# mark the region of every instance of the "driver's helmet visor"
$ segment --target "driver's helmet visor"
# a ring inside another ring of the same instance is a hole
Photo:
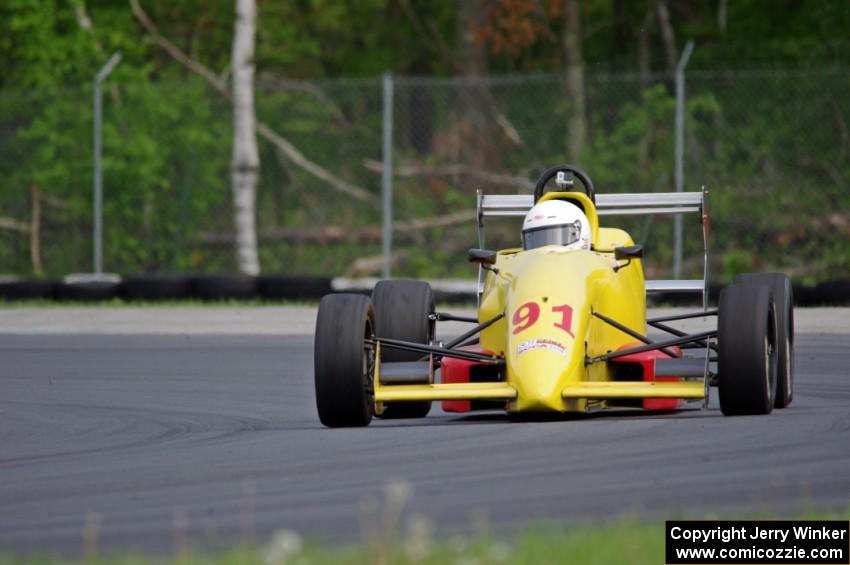
[[[577,219],[574,223],[568,224],[544,226],[523,231],[522,235],[523,249],[528,250],[533,249],[548,245],[569,245],[579,241],[581,233],[581,222]]]

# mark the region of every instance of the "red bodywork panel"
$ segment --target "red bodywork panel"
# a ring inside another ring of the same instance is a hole
[[[478,362],[459,359],[455,358],[443,357],[441,361],[440,370],[440,379],[441,383],[466,383],[471,382],[470,376],[472,367],[479,366],[486,366],[486,364]],[[469,412],[471,409],[471,401],[467,400],[447,400],[442,402],[442,409],[447,412]],[[476,345],[462,347],[457,349],[490,355],[491,352]]]
[[[676,382],[682,380],[678,377],[661,377],[656,380],[655,373],[655,358],[669,358],[671,356],[659,350],[651,350],[616,358],[609,360],[613,363],[628,363],[640,365],[643,372],[643,381]],[[649,410],[672,410],[677,409],[684,405],[685,401],[682,399],[665,399],[649,398],[643,400],[643,408]],[[624,345],[621,349],[629,348],[643,344],[637,343]],[[668,349],[681,355],[679,348],[673,347]]]

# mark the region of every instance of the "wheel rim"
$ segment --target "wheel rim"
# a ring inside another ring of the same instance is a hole
[[[790,337],[786,336],[785,344],[786,350],[785,361],[784,392],[784,400],[787,400],[790,396],[792,388],[792,354]]]
[[[770,385],[770,346],[767,334],[765,337],[764,343],[765,359],[764,358],[765,366],[765,382],[764,384],[768,401],[772,400],[770,397],[771,388]]]
[[[775,345],[776,340],[775,331],[775,325],[772,311],[768,318],[768,325],[765,337],[764,352],[765,350],[765,383],[768,406],[772,406],[774,401],[774,385],[777,377],[776,372],[777,366],[775,357],[777,352]]]
[[[374,385],[373,381],[375,362],[375,356],[376,346],[364,343],[364,352],[362,364],[364,386],[367,396],[371,399],[374,395]],[[370,340],[374,340],[374,331],[371,320],[367,320],[364,333],[366,339]]]

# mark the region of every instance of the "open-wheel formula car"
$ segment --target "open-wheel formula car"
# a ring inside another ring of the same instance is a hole
[[[590,412],[608,408],[676,409],[696,400],[706,409],[710,387],[718,387],[720,408],[725,415],[766,414],[791,403],[793,388],[793,295],[788,277],[774,273],[743,274],[722,290],[717,309],[707,308],[708,261],[706,192],[693,192],[596,195],[589,176],[574,166],[560,165],[543,172],[532,195],[478,195],[479,248],[469,250],[469,259],[479,265],[479,305],[476,319],[436,312],[431,286],[421,281],[391,280],[378,282],[370,297],[358,294],[325,295],[319,308],[315,338],[315,390],[319,417],[324,426],[368,426],[373,416],[384,418],[424,417],[436,400],[449,412],[501,409],[513,414]],[[622,229],[600,226],[600,216],[685,213],[699,213],[704,245],[704,275],[698,280],[644,280],[641,247]],[[697,292],[703,295],[703,308],[687,314],[646,319],[646,296],[648,292]],[[524,216],[521,249],[484,250],[484,223],[488,216]],[[466,321],[475,327],[445,344],[435,340],[435,325],[442,320]],[[675,327],[677,319],[717,317],[716,329],[688,334]],[[668,337],[649,339],[647,326]],[[554,178],[557,190],[544,192]]]

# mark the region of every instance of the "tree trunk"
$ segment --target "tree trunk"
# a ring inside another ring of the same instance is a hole
[[[661,33],[668,73],[671,77],[675,76],[675,71],[677,64],[677,51],[675,37],[666,0],[658,0],[656,6],[659,24],[660,24]]]
[[[587,138],[586,106],[582,49],[581,24],[578,0],[565,0],[564,7],[564,44],[566,59],[566,93],[568,101],[567,142],[567,155],[569,162],[575,164],[580,162],[581,154]]]
[[[654,7],[650,1],[641,26],[638,31],[638,73],[640,85],[640,90],[642,103],[646,104],[644,96],[647,90],[651,85],[651,34],[654,17]],[[645,172],[650,170],[651,166],[650,158],[654,141],[654,128],[647,127],[639,143],[639,170],[643,172],[638,178],[642,190],[648,191],[647,176]]]
[[[42,211],[41,204],[41,194],[37,184],[33,181],[30,185],[31,207],[30,236],[30,249],[33,272],[38,276],[43,275],[43,268],[41,248],[41,215]]]
[[[254,59],[256,20],[256,0],[236,0],[236,13],[232,55],[233,81],[232,87],[234,132],[231,170],[237,262],[240,272],[254,276],[260,272],[257,243],[255,202],[260,163],[256,134],[256,121],[254,105]]]
[[[459,161],[479,168],[495,168],[498,150],[494,147],[491,124],[487,111],[490,95],[485,81],[488,74],[488,59],[485,45],[476,39],[475,34],[483,26],[486,16],[486,8],[484,0],[463,0],[457,4],[456,26],[457,42],[457,57],[455,61],[455,73],[466,79],[458,85],[458,118],[455,122],[458,129],[458,139]]]
[[[381,202],[373,193],[346,181],[310,160],[293,144],[262,122],[256,122],[257,133],[266,140],[274,145],[293,163],[308,173],[324,181],[325,185],[348,195],[357,200],[378,206]],[[131,9],[137,19],[150,35],[154,43],[180,64],[205,79],[209,85],[229,101],[233,102],[233,96],[222,77],[198,61],[191,58],[166,37],[161,34],[155,24],[140,5],[138,0],[130,0]]]
[[[485,19],[485,6],[483,0],[465,0],[458,3],[458,10],[456,24],[456,28],[458,43],[458,50],[456,62],[457,73],[463,75],[486,76],[488,69],[486,48],[484,44],[476,40],[475,35],[476,31],[482,27]]]
[[[641,90],[641,94],[650,87],[651,62],[651,49],[650,45],[651,33],[654,11],[650,4],[641,26],[638,31],[638,71]]]

